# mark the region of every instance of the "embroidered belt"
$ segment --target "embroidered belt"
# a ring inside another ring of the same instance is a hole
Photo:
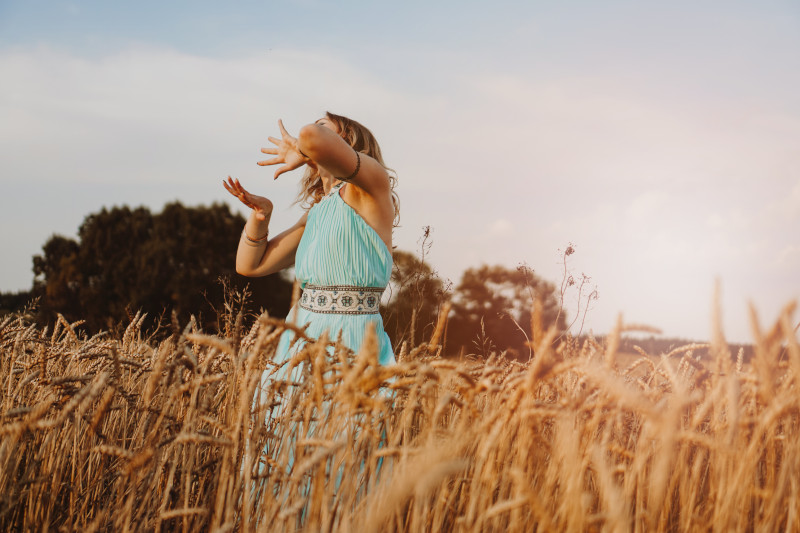
[[[374,314],[379,312],[380,300],[384,289],[379,287],[335,286],[321,286],[308,284],[304,289],[299,302],[300,307],[309,311],[320,313],[353,314]]]

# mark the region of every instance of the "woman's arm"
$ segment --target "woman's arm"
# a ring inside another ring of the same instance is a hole
[[[304,231],[307,216],[305,213],[298,222],[285,231],[272,238],[261,243],[255,243],[248,239],[249,233],[241,236],[236,258],[236,270],[239,274],[250,277],[266,276],[292,266],[295,261],[295,255]],[[253,216],[252,214],[245,230],[250,226]]]
[[[390,250],[392,249],[392,231],[395,212],[390,179],[387,171],[379,162],[368,155],[356,152],[341,136],[324,122],[306,125],[302,128],[297,138],[292,137],[285,129],[281,121],[278,122],[282,138],[268,137],[269,141],[277,146],[273,148],[262,148],[262,153],[274,155],[274,158],[258,162],[260,166],[281,165],[274,173],[275,178],[284,173],[307,164],[326,171],[336,178],[352,183],[353,187],[346,187],[343,198],[380,236]]]
[[[252,194],[245,190],[238,181],[229,177],[227,182],[223,181],[224,188],[253,210],[241,235],[236,257],[236,273],[251,277],[264,276],[277,272],[294,264],[296,251],[303,233],[306,222],[305,213],[298,222],[287,230],[268,240],[268,228],[273,208],[272,202],[266,198]]]
[[[340,135],[328,128],[317,124],[310,124],[303,127],[298,134],[297,145],[298,150],[318,165],[329,171],[334,177],[341,178],[351,176],[358,167],[357,174],[347,181],[357,186],[374,199],[384,199],[390,192],[390,184],[388,172],[378,161],[362,153],[357,154],[354,150]]]

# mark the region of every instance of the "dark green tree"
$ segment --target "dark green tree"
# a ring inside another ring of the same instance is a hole
[[[47,306],[69,316],[77,316],[80,310],[78,283],[80,276],[80,267],[78,263],[79,244],[74,240],[60,236],[54,235],[43,245],[43,255],[33,257],[34,282],[32,293],[40,298],[40,310]]]
[[[385,327],[397,351],[403,342],[407,342],[410,348],[430,339],[437,319],[441,304],[448,298],[444,283],[430,266],[411,253],[403,251],[395,251],[393,255],[394,263],[389,290],[391,298],[383,311]]]
[[[531,317],[534,298],[540,298],[543,304],[542,321],[545,329],[556,323],[560,331],[565,328],[564,312],[559,316],[559,304],[553,284],[539,278],[530,268],[524,266],[514,269],[498,266],[484,266],[466,270],[455,290],[452,315],[448,328],[446,347],[448,353],[468,353],[486,355],[492,351],[506,351],[513,357],[525,359],[529,356],[529,348],[526,344],[531,335]]]
[[[204,319],[203,327],[214,328],[217,318],[216,311],[223,308],[224,291],[220,279],[229,279],[231,288],[238,290],[249,284],[255,311],[262,307],[273,315],[282,316],[288,311],[291,295],[291,284],[278,274],[262,278],[245,278],[235,273],[235,255],[244,218],[231,213],[226,205],[215,204],[210,207],[186,207],[178,203],[170,203],[159,213],[153,214],[146,208],[113,207],[87,216],[80,228],[78,241],[55,235],[43,246],[43,254],[34,258],[34,294],[40,296],[40,320],[51,321],[57,312],[72,320],[84,319],[91,332],[107,328],[128,319],[131,313],[141,310],[148,313],[152,325],[164,312],[168,318],[174,310],[182,324],[193,314]]]
[[[13,292],[4,292],[0,293],[0,317],[10,313],[20,312],[24,310],[26,306],[33,300],[33,293],[31,289]]]

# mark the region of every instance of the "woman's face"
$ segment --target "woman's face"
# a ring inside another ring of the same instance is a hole
[[[315,124],[325,127],[333,131],[338,134],[339,131],[335,123],[326,116],[317,120]]]

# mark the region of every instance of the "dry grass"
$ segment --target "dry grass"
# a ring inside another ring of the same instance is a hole
[[[230,337],[204,335],[192,325],[157,345],[142,336],[137,318],[119,339],[82,337],[65,321],[49,332],[13,316],[0,323],[0,387],[0,528],[4,530],[125,531],[295,531],[800,531],[800,350],[791,321],[791,306],[767,333],[755,325],[756,356],[748,368],[737,365],[718,331],[711,344],[712,360],[696,361],[690,349],[619,364],[615,346],[625,327],[621,322],[604,346],[567,339],[550,349],[555,332],[539,334],[534,358],[527,366],[501,359],[457,362],[437,358],[435,347],[424,345],[403,354],[397,367],[378,367],[373,342],[355,356],[337,345],[330,356],[323,340],[309,344],[291,364],[300,366],[303,377],[292,384],[273,380],[262,390],[263,406],[252,409],[262,370],[275,371],[272,358],[283,323],[262,316],[247,333],[232,326]]]

